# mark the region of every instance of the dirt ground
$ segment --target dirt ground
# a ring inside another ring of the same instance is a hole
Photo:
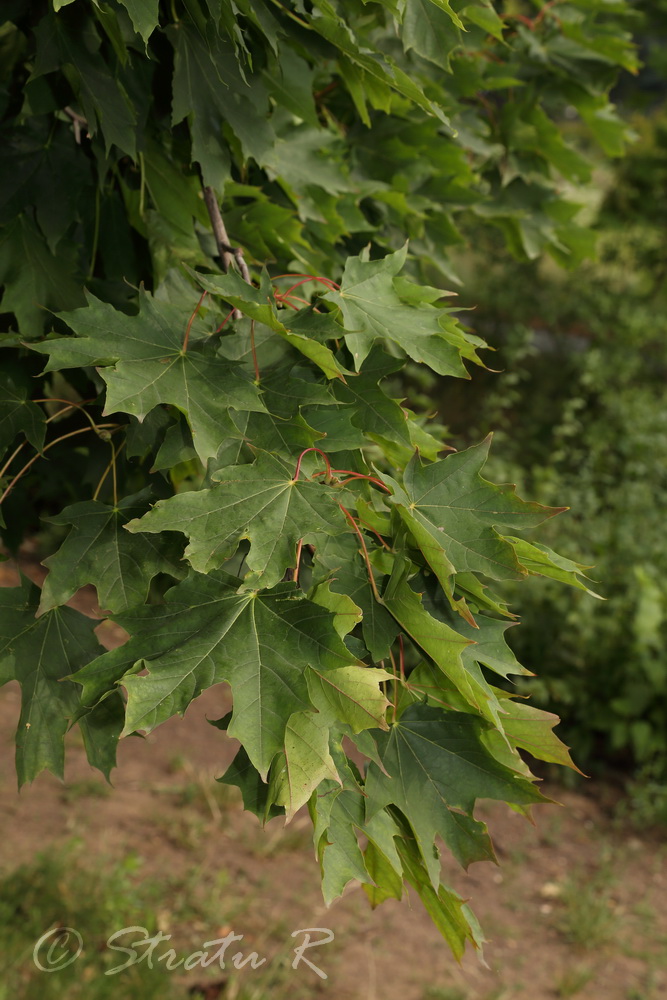
[[[205,720],[219,718],[230,706],[225,686],[214,687],[193,703],[183,719],[172,719],[144,739],[122,740],[112,794],[105,794],[104,780],[89,768],[76,733],[71,737],[65,785],[47,773],[17,794],[12,745],[21,697],[17,684],[0,689],[0,772],[2,869],[7,870],[76,837],[104,864],[132,853],[143,858],[142,875],[165,879],[165,898],[175,873],[184,872],[217,889],[215,925],[190,928],[202,943],[227,928],[245,936],[242,947],[266,955],[293,946],[291,931],[311,927],[331,928],[335,940],[317,950],[317,961],[329,978],[322,980],[303,965],[265,994],[272,997],[327,997],[343,1000],[543,1000],[574,995],[584,1000],[661,1000],[667,997],[667,852],[659,834],[621,828],[614,818],[614,794],[588,781],[581,792],[550,786],[543,789],[562,805],[536,807],[534,827],[503,805],[483,803],[477,814],[488,821],[501,867],[476,863],[468,875],[449,864],[450,884],[469,900],[486,933],[485,967],[471,954],[458,966],[416,898],[387,902],[373,912],[359,886],[353,885],[328,911],[322,904],[307,812],[300,814],[287,826],[275,819],[263,831],[254,816],[244,814],[237,791],[214,783],[232,758],[237,745]],[[94,591],[80,592],[74,603],[87,613],[95,613]],[[106,624],[99,635],[108,646],[123,641],[120,630]],[[0,586],[17,582],[13,564],[0,566]],[[44,571],[28,558],[23,569],[36,580]],[[189,980],[183,976],[183,998],[188,995]],[[224,990],[209,994],[224,998],[232,993]],[[258,975],[248,968],[240,977]]]

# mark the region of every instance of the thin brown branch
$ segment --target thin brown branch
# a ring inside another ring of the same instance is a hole
[[[96,429],[97,432],[111,428],[116,429],[119,425],[110,423],[97,425],[95,428],[87,427],[77,429],[61,436],[55,439],[45,446],[42,451],[35,454],[13,478],[5,489],[0,498],[0,505],[4,501],[11,491],[16,483],[32,466],[41,457],[51,448],[60,442],[80,434],[90,432],[91,429]]]
[[[229,238],[220,211],[216,195],[212,187],[208,186],[204,186],[203,191],[204,200],[207,208],[217,246],[222,267],[224,272],[228,272],[233,260],[233,254],[231,250]]]
[[[251,284],[251,280],[248,268],[244,258],[244,254],[243,249],[239,247],[230,249],[234,256],[238,268],[244,281],[249,284]]]
[[[79,114],[70,107],[68,106],[63,108],[64,113],[72,120],[74,132],[75,140],[77,144],[81,144],[81,136],[82,128],[88,130],[88,123],[87,119]]]
[[[232,247],[229,238],[222,216],[215,192],[210,186],[203,186],[203,194],[211,223],[223,271],[228,274],[233,260],[241,276],[246,283],[251,284],[251,280],[243,249],[239,247]],[[234,316],[235,320],[241,319],[242,313],[239,309],[234,309]]]

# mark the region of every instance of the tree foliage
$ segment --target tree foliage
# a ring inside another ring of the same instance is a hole
[[[473,815],[478,798],[501,799],[522,813],[543,799],[519,750],[571,765],[549,714],[517,703],[492,678],[524,673],[504,640],[512,615],[488,584],[543,573],[577,585],[580,567],[514,536],[555,513],[483,478],[488,442],[456,453],[439,425],[392,395],[388,380],[410,360],[443,376],[467,379],[485,344],[466,329],[445,291],[428,282],[456,282],[447,253],[480,220],[500,227],[512,252],[531,258],[545,251],[570,266],[590,250],[590,236],[576,223],[577,203],[562,196],[591,173],[586,158],[567,141],[564,113],[579,115],[607,154],[621,153],[627,131],[606,98],[619,67],[635,68],[621,0],[581,0],[532,8],[439,0],[311,0],[9,1],[2,8],[0,267],[5,355],[0,412],[2,499],[9,545],[49,515],[57,543],[43,592],[27,584],[2,593],[0,678],[22,683],[23,706],[17,734],[18,782],[30,781],[44,768],[63,774],[63,736],[71,721],[81,725],[90,762],[109,775],[120,736],[155,728],[219,681],[230,685],[234,711],[216,723],[242,744],[224,781],[240,786],[246,806],[264,819],[309,805],[326,900],[333,900],[352,878],[363,882],[373,905],[413,885],[456,956],[483,938],[466,903],[440,879],[440,843],[464,865],[494,856],[486,826]],[[126,645],[104,653],[88,619],[63,604],[85,582],[96,586],[100,603],[131,635]]]

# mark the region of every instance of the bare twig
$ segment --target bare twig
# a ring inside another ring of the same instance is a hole
[[[213,230],[223,270],[227,274],[233,261],[245,283],[251,284],[251,279],[242,248],[231,246],[214,190],[209,186],[203,186],[203,192],[204,198]],[[242,314],[241,310],[235,309],[233,318],[237,320],[241,318]]]
[[[227,273],[232,263],[233,255],[229,239],[220,211],[216,195],[211,186],[204,186],[203,191],[204,199],[212,226],[222,266],[224,272]]]
[[[65,106],[63,110],[73,122],[73,125],[75,140],[77,144],[81,144],[81,134],[82,128],[88,129],[88,123],[87,119],[76,112],[69,106]]]
[[[45,445],[41,452],[37,452],[12,479],[0,497],[0,505],[4,501],[13,488],[15,484],[32,466],[38,459],[42,457],[50,448],[63,441],[79,434],[88,432],[93,428],[99,434],[100,430],[104,430],[112,428],[117,429],[120,425],[108,423],[96,425],[94,428],[89,427],[80,428],[72,431],[57,438]]]

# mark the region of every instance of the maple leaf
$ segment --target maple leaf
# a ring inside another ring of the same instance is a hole
[[[433,617],[425,608],[419,595],[412,589],[407,580],[409,566],[397,560],[394,570],[383,596],[383,604],[414,642],[427,653],[466,701],[491,722],[499,726],[499,703],[476,662],[474,640],[453,629],[445,622]],[[470,629],[469,634],[477,631]]]
[[[39,611],[44,612],[57,605],[65,604],[79,588],[91,583],[96,586],[99,606],[114,613],[145,602],[151,581],[158,573],[166,573],[178,578],[183,575],[180,547],[166,538],[152,539],[144,535],[132,536],[122,528],[132,518],[140,517],[148,508],[151,489],[147,488],[139,493],[125,498],[112,506],[95,500],[76,503],[66,508],[59,514],[48,519],[52,524],[72,526],[71,531],[56,553],[42,562],[50,570],[43,587]]]
[[[271,590],[238,592],[240,581],[220,570],[205,576],[195,573],[167,592],[165,605],[139,608],[113,618],[132,635],[127,645],[107,653],[76,674],[74,679],[83,686],[82,702],[91,707],[122,682],[128,693],[125,733],[141,729],[149,731],[176,713],[183,714],[190,702],[211,685],[226,681],[231,685],[234,707],[228,734],[239,739],[264,780],[272,759],[284,746],[286,725],[293,713],[311,708],[306,670],[312,665],[323,671],[353,664],[354,658],[335,631],[332,613],[303,598],[292,584],[281,584]],[[146,677],[136,674],[147,667]]]
[[[77,686],[65,678],[94,659],[101,650],[94,632],[95,622],[70,607],[57,608],[39,617],[35,617],[39,601],[39,589],[24,577],[20,585],[14,588],[0,588],[0,686],[11,680],[17,680],[21,687],[21,710],[16,737],[16,768],[19,786],[34,779],[42,770],[47,769],[62,778],[64,773],[64,736],[80,701]],[[90,762],[108,775],[115,762],[115,747],[122,725],[122,707],[117,695],[105,708],[82,726],[84,741]]]
[[[384,693],[379,686],[381,682],[392,680],[394,676],[379,668],[352,665],[323,672],[312,666],[308,678],[311,700],[318,709],[320,714],[329,724],[344,723],[356,734],[363,730],[371,728],[387,729],[385,714],[389,703]]]
[[[380,339],[395,342],[415,361],[427,363],[438,374],[469,378],[461,359],[459,350],[446,339],[441,323],[444,312],[433,307],[418,309],[404,303],[393,286],[393,280],[406,262],[407,246],[380,260],[370,261],[367,254],[347,258],[340,289],[326,294],[325,298],[339,306],[343,314],[346,342],[355,360],[356,369],[360,368],[376,340]]]
[[[468,941],[482,958],[482,946],[485,940],[478,922],[464,899],[448,887],[440,883],[434,886],[426,870],[417,845],[405,837],[397,843],[405,879],[415,888],[425,908],[450,948],[455,958],[461,961]]]
[[[251,762],[244,748],[240,747],[236,755],[224,774],[216,779],[220,783],[238,787],[242,794],[244,809],[252,812],[264,823],[275,816],[284,815],[284,808],[276,805],[271,799],[268,782],[263,780],[258,770]],[[224,730],[228,727],[229,716],[220,720],[212,721],[212,724]]]
[[[512,699],[506,691],[498,695],[502,699],[503,727],[506,735],[513,745],[528,751],[535,758],[568,767],[581,773],[572,760],[568,748],[552,730],[561,721],[556,715],[538,708],[523,701]]]
[[[107,386],[105,416],[118,411],[129,413],[141,420],[159,404],[172,404],[183,412],[190,426],[196,451],[204,463],[216,454],[224,428],[237,432],[228,415],[229,408],[256,411],[264,411],[258,390],[240,366],[216,356],[205,342],[209,332],[198,318],[193,321],[189,350],[183,350],[184,334],[193,311],[149,295],[141,289],[139,315],[128,316],[88,294],[89,307],[62,314],[62,318],[78,336],[55,339],[33,345],[34,349],[48,355],[47,371],[90,365],[103,366],[100,373]]]
[[[299,325],[299,312],[293,314],[293,318],[279,318],[273,299],[273,291],[267,274],[263,271],[259,289],[245,282],[239,275],[232,273],[223,276],[205,275],[192,271],[192,275],[204,289],[223,298],[228,304],[244,313],[248,317],[262,323],[279,335],[288,343],[320,368],[328,378],[342,378],[347,372],[337,360],[330,349],[315,339],[300,332]]]
[[[530,575],[539,575],[551,578],[579,589],[583,590],[591,596],[603,600],[601,596],[586,586],[583,580],[589,579],[583,571],[589,567],[562,556],[543,544],[535,542],[531,543],[524,539],[507,536],[507,540],[513,545],[519,562]]]
[[[396,508],[444,589],[451,591],[450,576],[456,572],[480,571],[495,579],[519,579],[527,574],[517,558],[513,545],[495,530],[495,524],[522,529],[532,527],[567,508],[551,508],[519,498],[511,484],[496,485],[484,480],[480,473],[486,461],[491,440],[489,435],[483,442],[464,451],[454,453],[437,462],[423,466],[418,456],[414,456],[405,468],[402,489],[392,478],[383,478],[392,487],[394,495],[388,499]]]
[[[462,620],[453,614],[451,608],[443,604],[434,576],[419,574],[416,580],[420,589],[424,589],[422,596],[422,605],[429,614],[450,626],[469,643],[463,650],[461,656],[464,664],[469,664],[473,661],[486,666],[505,678],[511,675],[531,675],[530,671],[520,664],[506,640],[506,632],[517,623],[503,621],[478,612],[474,619],[474,625]]]
[[[477,798],[489,798],[519,804],[530,804],[545,800],[529,781],[498,762],[485,747],[481,738],[489,723],[471,714],[449,711],[425,705],[413,705],[408,708],[387,734],[377,732],[376,739],[386,774],[371,762],[366,779],[366,814],[369,819],[379,810],[390,804],[396,805],[407,818],[415,833],[424,863],[436,889],[439,882],[440,862],[433,848],[436,835],[440,835],[458,861],[466,868],[473,861],[494,858],[485,825],[471,817]]]
[[[16,388],[8,374],[0,372],[0,457],[13,442],[19,433],[24,434],[29,443],[39,451],[43,446],[46,428],[45,423],[45,415],[38,405],[28,400],[26,391]]]
[[[134,28],[141,36],[145,43],[159,23],[158,10],[158,0],[120,0],[130,16]]]
[[[328,581],[333,594],[345,594],[363,613],[361,624],[364,642],[374,661],[380,661],[388,657],[391,644],[400,630],[400,626],[384,605],[376,600],[370,587],[367,568],[360,555],[358,540],[353,533],[325,538],[317,547],[315,563],[315,583]]]
[[[380,810],[369,819],[364,809],[365,793],[357,771],[341,752],[334,739],[332,743],[333,754],[339,769],[339,783],[327,779],[319,786],[317,795],[311,798],[310,808],[314,823],[314,838],[322,871],[322,889],[327,906],[343,892],[350,880],[355,879],[366,885],[373,885],[373,880],[365,865],[365,859],[359,847],[357,833],[361,834],[381,852],[394,877],[402,877],[402,867],[394,840],[402,831],[387,810]]]
[[[262,454],[254,464],[228,467],[213,473],[218,485],[200,491],[183,493],[157,503],[148,514],[126,525],[130,532],[182,531],[191,540],[184,554],[197,571],[206,572],[219,567],[234,554],[242,538],[250,541],[247,563],[250,570],[249,585],[272,586],[281,580],[286,569],[295,565],[297,543],[300,539],[341,533],[348,530],[345,516],[337,504],[346,497],[345,490],[307,479],[294,480],[294,469],[272,455]]]
[[[379,383],[384,377],[395,372],[403,366],[400,361],[387,355],[380,347],[373,349],[364,362],[360,372],[356,377],[348,379],[345,384],[339,383],[334,385],[334,392],[337,399],[354,407],[353,423],[359,428],[372,440],[388,440],[404,447],[408,454],[412,451],[412,445],[407,417],[399,402],[386,394]]]
[[[287,724],[283,751],[272,766],[269,795],[276,804],[284,806],[288,822],[293,817],[296,811],[308,801],[312,792],[326,779],[339,781],[335,764],[329,751],[329,726],[319,713],[304,711],[292,714]]]

